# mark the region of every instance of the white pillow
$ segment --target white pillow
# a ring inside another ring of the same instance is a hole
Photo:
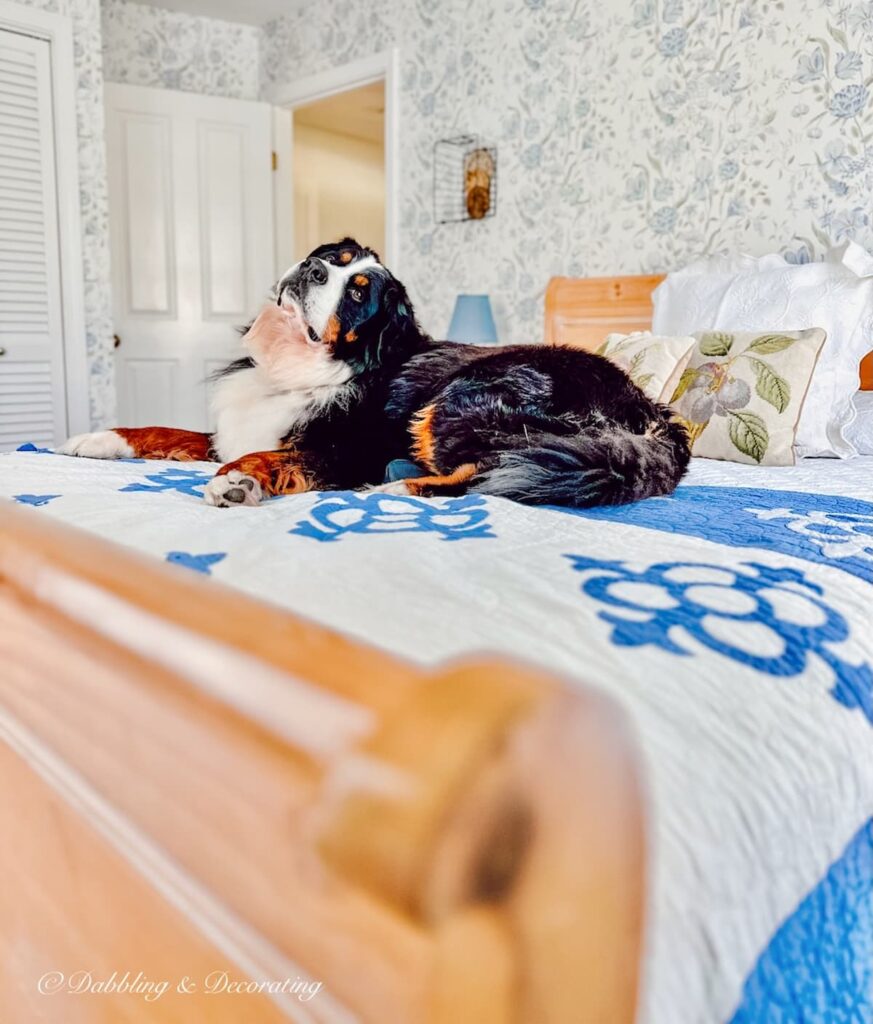
[[[847,437],[860,455],[873,455],[873,391],[858,391],[852,401],[856,412],[856,417],[846,431]]]
[[[668,276],[654,293],[653,331],[657,334],[687,334],[702,330],[800,330],[819,326],[829,336],[822,350],[798,426],[794,449],[798,456],[833,456],[845,458],[858,454],[843,432],[855,416],[851,400],[857,388],[858,366],[863,356],[873,348],[873,257],[853,242],[829,251],[821,263],[794,265],[773,254],[758,259],[748,258],[703,260]]]

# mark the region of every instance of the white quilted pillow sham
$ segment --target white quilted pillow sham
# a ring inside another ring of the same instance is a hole
[[[846,431],[847,437],[860,455],[873,455],[873,391],[859,392],[855,396],[853,402],[856,414],[855,418]]]
[[[853,242],[830,251],[823,262],[792,266],[779,255],[751,258],[702,260],[668,276],[654,293],[653,333],[683,335],[703,330],[744,330],[795,331],[820,326],[829,336],[821,352],[798,427],[794,449],[798,456],[823,456],[850,457],[858,453],[845,432],[855,415],[852,398],[856,390],[860,360],[873,346],[873,257]]]

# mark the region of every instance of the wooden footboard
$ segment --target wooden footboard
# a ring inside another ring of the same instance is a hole
[[[0,1001],[4,1023],[321,1021],[623,1024],[634,1020],[641,935],[643,863],[641,803],[632,746],[618,714],[606,700],[527,669],[485,659],[426,672],[218,585],[54,523],[41,512],[0,506]]]

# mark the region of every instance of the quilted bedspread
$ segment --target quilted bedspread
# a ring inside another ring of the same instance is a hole
[[[697,460],[676,494],[621,508],[578,511],[527,508],[481,495],[428,500],[371,493],[316,493],[277,498],[258,508],[215,509],[199,497],[215,466],[130,460],[109,463],[67,458],[32,448],[0,457],[0,495],[172,563],[181,571],[206,574],[412,659],[430,662],[473,651],[495,651],[530,661],[608,691],[627,710],[643,754],[649,798],[650,893],[641,1021],[645,1024],[782,1024],[802,1022],[869,1024],[873,1019],[873,457],[849,461],[807,460],[792,468],[767,469]]]

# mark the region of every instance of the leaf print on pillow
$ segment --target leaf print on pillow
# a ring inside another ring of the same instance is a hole
[[[775,408],[780,413],[784,412],[790,402],[791,396],[791,390],[788,381],[779,375],[766,363],[762,360],[752,357],[750,361],[756,376],[756,382],[755,389],[758,395]]]
[[[688,367],[684,370],[681,375],[675,390],[670,400],[670,404],[676,403],[685,393],[697,379],[699,371],[695,368]]]
[[[793,345],[797,339],[788,335],[782,334],[765,334],[755,339],[748,347],[745,351],[763,354],[773,354],[784,350]]]
[[[702,355],[713,357],[719,357],[728,355],[733,344],[733,335],[726,332],[709,332],[702,336],[699,343],[699,349]]]
[[[791,465],[795,457],[794,449],[799,410],[805,399],[818,354],[825,339],[824,329],[813,328],[794,332],[782,331],[763,334],[760,330],[707,331],[698,333],[689,364],[680,378],[671,403],[688,430],[693,456],[764,465]],[[726,349],[729,342],[730,350],[726,355],[707,357],[701,350]]]
[[[769,433],[766,425],[762,418],[753,412],[745,411],[728,411],[731,418],[729,425],[729,436],[732,443],[739,451],[753,459],[760,464],[766,453],[769,442]]]
[[[625,335],[615,332],[608,334],[600,347],[596,350],[596,354],[604,355],[608,352],[612,354],[624,351],[639,343],[640,340],[645,337],[651,337],[650,332],[633,332]]]
[[[646,355],[645,350],[636,353],[632,358],[626,372],[630,378],[636,382],[636,378],[637,372],[641,367]]]

